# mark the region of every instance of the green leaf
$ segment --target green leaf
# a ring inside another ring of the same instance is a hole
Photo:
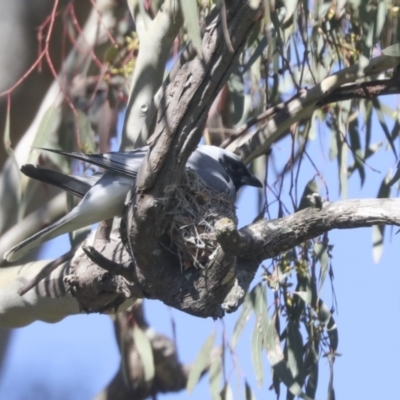
[[[338,157],[339,152],[338,151],[338,136],[337,132],[333,129],[331,129],[330,142],[329,154],[329,158],[331,161]]]
[[[80,141],[82,146],[82,150],[86,153],[91,153],[95,152],[95,143],[94,134],[89,119],[86,114],[79,110],[78,111],[78,117],[77,122],[78,128],[78,132],[80,136]]]
[[[358,124],[358,120],[356,117],[349,125],[349,129],[350,145],[351,149],[354,159],[354,164],[358,171],[360,175],[361,182],[361,186],[363,186],[365,179],[365,173],[363,160],[365,155],[361,149],[361,143],[359,133]]]
[[[135,344],[135,346],[140,356],[143,365],[145,378],[146,383],[150,383],[154,378],[155,372],[155,368],[152,347],[149,339],[143,330],[139,326],[135,324],[133,328],[133,337]]]
[[[328,252],[328,241],[327,237],[325,237],[323,242],[321,242],[315,243],[314,248],[314,253],[316,257],[319,261],[321,265],[320,282],[319,289],[318,291],[320,292],[323,286],[329,267],[329,260],[330,260]]]
[[[245,383],[245,400],[256,400],[256,398],[252,391],[250,386],[246,380]]]
[[[268,326],[267,332],[265,338],[265,346],[267,351],[267,355],[274,372],[277,376],[293,394],[307,400],[311,400],[311,398],[305,394],[302,390],[300,386],[294,379],[288,367],[284,358],[284,354],[280,342],[279,336],[277,332],[275,327],[275,323],[271,321]]]
[[[226,383],[224,387],[221,392],[221,399],[224,400],[233,400],[233,393],[231,388],[229,384],[230,383]]]
[[[282,22],[285,23],[290,20],[296,10],[298,4],[298,0],[283,0],[284,6],[286,10],[285,20]]]
[[[374,263],[378,263],[382,255],[383,251],[384,235],[385,229],[385,225],[372,225],[372,233],[373,255]],[[378,193],[377,198],[390,198],[390,191],[391,187],[390,184],[393,180],[389,180],[389,176],[387,175],[381,184]]]
[[[222,379],[222,364],[221,357],[215,357],[212,361],[210,366],[209,373],[209,380],[211,396],[212,400],[221,400],[220,392],[220,388]]]
[[[256,9],[258,8],[259,4],[259,0],[249,0],[249,4],[251,8]]]
[[[11,159],[17,170],[17,175],[19,179],[17,186],[17,198],[19,203],[21,203],[22,191],[21,179],[21,175],[19,169],[19,164],[14,152],[11,147],[10,126],[10,100],[8,100],[7,109],[3,139],[4,147],[7,153]],[[20,207],[18,214],[18,221],[22,217],[22,213],[23,207]]]
[[[242,118],[244,111],[244,83],[243,74],[239,72],[239,70],[235,68],[230,77],[228,81],[229,95],[229,119],[230,120],[226,121],[227,126],[232,126],[237,124]]]
[[[198,54],[201,54],[201,35],[199,22],[199,15],[197,5],[197,0],[180,0],[181,5],[184,18],[189,38],[190,38]]]
[[[251,340],[251,356],[254,369],[258,386],[261,387],[263,383],[264,374],[262,360],[263,338],[263,334],[261,324],[258,320],[254,328]]]
[[[347,198],[348,190],[348,181],[347,166],[348,144],[343,141],[341,146],[341,150],[339,156],[339,171],[340,191],[342,196],[342,200]]]
[[[307,381],[305,390],[306,394],[312,398],[315,398],[318,382],[319,368],[318,364],[318,360],[317,356],[311,366],[310,364],[308,367],[309,373]]]
[[[262,333],[265,334],[268,324],[267,304],[265,286],[260,283],[254,287],[250,294],[254,310],[256,314],[257,319],[257,323],[259,323],[261,328]]]
[[[287,339],[286,343],[287,351],[287,364],[292,375],[292,377],[297,378],[301,376],[303,372],[303,345],[302,334],[301,336],[299,325],[294,323],[289,320],[287,327]]]
[[[374,108],[376,112],[379,122],[385,135],[387,139],[396,158],[397,158],[397,153],[394,142],[387,125],[385,120],[384,113],[383,113],[380,101],[376,98],[374,98],[373,101]]]
[[[232,348],[235,348],[238,342],[240,336],[245,326],[254,310],[252,301],[250,293],[255,289],[253,288],[251,292],[247,294],[244,300],[243,304],[241,308],[240,314],[235,324],[231,340],[231,344]]]
[[[382,50],[382,53],[387,56],[398,57],[400,57],[400,43],[397,43],[390,46],[389,46]]]
[[[255,61],[259,59],[263,53],[264,50],[268,43],[267,41],[267,37],[264,35],[260,35],[260,39],[257,43],[257,45],[255,49],[244,66],[242,68],[242,74],[243,74],[249,70],[251,66],[255,63]]]
[[[192,365],[188,378],[187,385],[187,390],[191,393],[198,382],[202,374],[206,369],[209,364],[211,351],[214,345],[215,337],[215,332],[213,332],[206,340],[203,345],[194,362]]]
[[[307,305],[310,305],[312,301],[312,295],[311,291],[295,291],[293,293],[300,297]]]
[[[60,122],[60,112],[59,108],[52,104],[44,113],[41,120],[37,131],[32,144],[32,147],[44,147],[48,141],[49,136],[53,134],[59,126]],[[31,158],[29,162],[33,162]]]
[[[250,296],[257,320],[253,332],[251,342],[251,355],[258,385],[262,387],[263,381],[263,372],[262,357],[263,341],[268,325],[268,319],[266,298],[265,287],[260,283],[253,288],[254,289],[250,292]]]
[[[320,299],[318,303],[318,315],[321,323],[325,328],[329,337],[330,347],[333,352],[337,351],[338,343],[338,330],[334,319],[330,310],[326,304]]]

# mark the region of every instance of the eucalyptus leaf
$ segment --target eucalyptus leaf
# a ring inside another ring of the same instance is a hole
[[[151,344],[149,339],[143,330],[136,324],[135,324],[133,328],[133,337],[136,348],[140,356],[144,371],[144,378],[146,383],[150,383],[154,379],[155,371],[154,359]]]
[[[235,324],[231,340],[231,344],[232,348],[235,348],[246,324],[254,311],[253,302],[250,293],[246,294],[245,298],[243,302],[239,316]],[[252,291],[255,289],[253,287]]]
[[[186,25],[188,35],[192,42],[194,47],[199,55],[201,53],[201,34],[199,22],[199,14],[196,0],[180,0],[183,15]]]
[[[254,394],[251,389],[250,385],[248,383],[246,379],[245,384],[245,400],[256,400],[256,398]]]
[[[211,352],[213,348],[215,340],[215,331],[205,341],[196,358],[196,359],[192,365],[188,378],[187,385],[187,390],[191,393],[198,382],[202,374],[208,366],[210,362],[210,358]]]
[[[255,326],[252,334],[251,343],[251,357],[254,370],[258,386],[261,387],[263,384],[264,377],[264,373],[262,361],[263,347],[263,334],[262,329],[258,321]]]
[[[378,263],[382,255],[383,251],[384,237],[385,229],[385,225],[372,225],[372,235],[373,255],[374,263]],[[386,176],[382,182],[379,189],[378,193],[377,198],[389,198],[390,194],[391,184],[392,180],[389,179],[389,176]]]
[[[398,57],[400,57],[400,43],[397,43],[390,46],[389,46],[382,50],[382,53],[387,56]]]
[[[211,396],[212,400],[221,400],[220,389],[222,378],[222,362],[221,357],[215,357],[212,361],[210,366],[209,373],[209,381]]]

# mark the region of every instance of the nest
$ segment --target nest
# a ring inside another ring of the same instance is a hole
[[[192,267],[203,268],[208,264],[210,257],[218,246],[214,232],[214,226],[216,222],[222,218],[228,218],[233,220],[237,225],[236,208],[229,194],[218,192],[208,187],[202,179],[193,171],[187,170],[179,186],[173,186],[166,188],[166,194],[172,190],[174,201],[168,208],[168,213],[173,214],[173,219],[170,231],[171,245],[171,250],[179,256],[182,271],[186,270]]]

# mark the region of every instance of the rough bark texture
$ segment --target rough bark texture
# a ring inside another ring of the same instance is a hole
[[[324,202],[322,208],[312,207],[282,218],[273,220],[260,220],[237,231],[231,221],[225,219],[217,223],[216,237],[224,236],[219,247],[205,269],[197,269],[193,267],[182,272],[177,259],[163,248],[161,243],[152,256],[159,260],[160,269],[154,268],[143,271],[131,260],[126,267],[129,271],[132,281],[124,280],[124,285],[118,285],[114,279],[120,279],[118,268],[111,271],[93,264],[78,264],[87,272],[82,278],[83,293],[87,296],[87,286],[94,286],[100,291],[89,296],[96,301],[96,306],[91,305],[90,311],[113,311],[123,298],[125,307],[129,299],[145,297],[156,298],[180,310],[201,317],[220,317],[226,312],[233,312],[240,306],[261,261],[273,257],[298,245],[333,229],[349,229],[384,224],[400,226],[400,199],[366,199],[341,201],[332,203]],[[124,263],[131,258],[121,246],[112,241],[102,249],[101,253],[116,261]],[[119,289],[110,298],[110,287],[113,291],[117,285]],[[79,299],[85,309],[87,305],[84,299]],[[158,258],[161,253],[166,257],[163,261]],[[145,276],[147,280],[145,285],[140,282]],[[222,248],[237,250],[223,252]]]
[[[166,303],[194,315],[205,317],[221,317],[223,313],[221,304],[234,283],[235,269],[235,257],[218,250],[205,269],[190,268],[187,273],[182,274],[177,256],[171,252],[169,243],[164,235],[171,225],[172,215],[167,212],[175,198],[172,190],[167,197],[165,189],[178,184],[181,180],[186,161],[199,142],[206,120],[208,112],[213,100],[226,82],[253,26],[260,15],[259,10],[251,9],[247,1],[233,2],[227,9],[230,36],[234,51],[230,53],[224,37],[221,16],[216,17],[207,28],[203,39],[202,54],[184,65],[167,88],[161,104],[156,129],[150,140],[150,149],[146,162],[143,163],[136,182],[137,189],[132,198],[126,218],[130,248],[135,257],[135,281],[147,297],[160,299]]]

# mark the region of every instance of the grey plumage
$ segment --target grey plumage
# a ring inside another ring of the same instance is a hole
[[[105,168],[106,172],[99,178],[99,176],[78,178],[47,169],[28,165],[22,167],[21,171],[34,178],[59,187],[83,198],[81,202],[65,216],[53,224],[13,247],[3,257],[9,261],[17,260],[42,243],[60,235],[116,216],[121,216],[124,210],[126,196],[134,183],[141,164],[147,152],[147,148],[142,148],[129,152],[114,152],[102,154],[93,154],[71,153],[50,149],[43,149],[87,162]],[[185,167],[195,170],[208,186],[220,192],[227,192],[234,200],[238,189],[243,185],[262,186],[258,179],[250,173],[240,159],[231,152],[212,146],[200,146],[192,153]]]
[[[36,165],[26,164],[21,167],[21,172],[25,175],[36,180],[55,186],[68,192],[78,197],[83,197],[102,176],[104,174],[98,173],[88,176],[75,176],[63,174],[63,173]]]

